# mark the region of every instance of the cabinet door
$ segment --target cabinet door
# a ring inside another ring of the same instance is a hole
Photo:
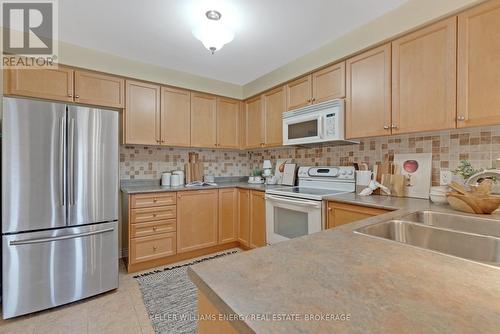
[[[124,92],[125,80],[119,77],[108,75],[100,74],[88,71],[75,70],[75,102],[108,107],[123,108],[124,104]]]
[[[332,228],[336,227],[356,221],[368,218],[374,216],[389,212],[390,210],[379,209],[375,208],[366,207],[355,205],[345,204],[333,202],[328,202],[327,228]]]
[[[161,143],[160,134],[160,86],[149,84],[142,82],[126,80],[126,104],[124,121],[125,123],[125,144],[134,144],[157,145]]]
[[[287,110],[291,110],[299,108],[311,104],[312,100],[312,84],[311,75],[307,75],[291,82],[286,85]]]
[[[262,100],[261,96],[248,100],[246,103],[246,148],[255,148],[264,146],[263,133],[263,117]]]
[[[177,209],[177,253],[187,252],[217,245],[218,241],[218,190],[196,190],[188,191],[178,192]]]
[[[457,127],[462,127],[500,124],[500,22],[500,1],[490,1],[459,14],[458,19],[458,98]]]
[[[218,219],[219,223],[218,230],[219,228],[218,239],[219,244],[237,241],[238,239],[238,193],[236,188],[232,188],[228,189],[219,189],[218,210]]]
[[[456,115],[456,16],[397,39],[392,44],[392,134],[422,131],[429,131],[454,128]]]
[[[196,147],[203,147],[212,148],[216,147],[217,109],[216,97],[212,95],[192,92],[191,95],[191,146]]]
[[[240,121],[239,128],[239,139],[240,149],[244,149],[247,147],[246,138],[246,126],[247,122],[246,115],[246,106],[245,102],[240,101],[240,106],[239,117]]]
[[[191,143],[191,95],[190,91],[166,87],[162,87],[161,92],[161,137],[162,145],[175,146],[181,146],[188,147]]]
[[[345,97],[345,62],[341,62],[328,67],[313,73],[312,78],[313,87],[312,85],[313,96],[312,103],[319,103],[334,99]]]
[[[391,114],[391,45],[389,43],[349,59],[346,62],[346,138],[356,138],[385,135],[390,134]]]
[[[250,215],[249,217],[250,209],[250,190],[246,189],[238,189],[238,240],[243,246],[249,247],[250,245],[249,236],[250,238],[250,221],[249,223]]]
[[[69,102],[73,102],[73,83],[74,71],[60,64],[57,69],[10,69],[3,71],[6,77],[4,80],[5,83],[4,90],[5,95],[14,95],[54,100]]]
[[[265,207],[265,203],[264,192],[251,190],[250,193],[250,247],[253,248],[259,247],[266,246],[266,228]]]
[[[264,144],[269,147],[282,145],[282,115],[285,111],[285,90],[283,86],[263,94],[264,126]]]
[[[166,257],[176,254],[176,233],[164,233],[160,234],[130,239],[130,249],[129,260],[130,264],[134,264]]]
[[[240,130],[239,132],[240,120],[240,101],[218,97],[217,100],[217,146],[223,148],[239,148],[240,145],[239,140]]]

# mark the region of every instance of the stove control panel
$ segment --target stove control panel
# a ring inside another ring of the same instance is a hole
[[[313,178],[317,177],[333,179],[350,180],[354,180],[355,176],[355,170],[353,166],[333,166],[329,167],[300,167],[298,171],[298,178]]]

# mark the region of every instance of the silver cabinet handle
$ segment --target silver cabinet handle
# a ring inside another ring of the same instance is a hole
[[[86,232],[82,233],[65,235],[60,236],[43,238],[27,239],[22,240],[10,241],[9,245],[13,246],[18,245],[32,244],[37,243],[41,243],[57,241],[76,238],[106,233],[106,232],[110,232],[114,231],[114,228],[108,228],[108,229],[93,231]]]
[[[458,116],[457,120],[458,118],[458,121],[465,121],[465,117],[463,116]]]
[[[385,125],[382,127],[386,130],[390,129],[391,128],[387,125]]]
[[[391,129],[396,129],[399,127],[395,124],[391,124]]]
[[[68,138],[68,174],[69,172],[68,180],[68,184],[69,204],[72,205],[75,203],[74,197],[74,146],[75,124],[75,120],[71,118],[70,125],[70,132]]]
[[[59,147],[60,153],[59,151],[60,181],[60,194],[61,206],[65,206],[66,205],[65,200],[66,195],[65,190],[65,181],[64,183],[65,175],[65,166],[64,161],[65,157],[65,132],[66,126],[65,122],[65,118],[64,115],[61,119],[60,124],[60,137],[59,139],[60,143]]]

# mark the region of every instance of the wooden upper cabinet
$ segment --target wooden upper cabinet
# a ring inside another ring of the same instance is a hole
[[[161,137],[162,145],[173,146],[179,146],[188,147],[191,143],[191,95],[190,91],[168,87],[161,87]]]
[[[250,215],[250,190],[246,189],[238,189],[238,240],[243,246],[250,247],[250,221],[249,223]]]
[[[454,128],[456,115],[456,16],[442,21],[393,41],[392,46],[392,133],[402,133],[437,130]]]
[[[288,83],[285,87],[286,87],[286,102],[287,110],[291,110],[306,106],[312,103],[312,75],[307,75]]]
[[[73,88],[74,70],[59,64],[58,68],[52,69],[8,69],[4,70],[4,95],[14,95],[38,98],[68,102],[73,102]]]
[[[246,101],[246,112],[245,110],[246,118],[246,139],[245,143],[246,148],[255,148],[264,146],[263,129],[263,117],[262,98],[263,97],[259,96]]]
[[[319,103],[334,99],[343,98],[345,97],[345,62],[341,62],[327,67],[312,74],[312,90],[313,94],[312,103]]]
[[[74,95],[75,101],[79,103],[118,108],[123,108],[125,100],[124,94],[125,90],[125,80],[122,78],[110,75],[101,74],[89,71],[75,70],[74,87],[75,91]]]
[[[356,138],[385,135],[390,135],[391,113],[391,45],[389,43],[368,51],[347,60],[346,63],[346,138]]]
[[[190,191],[178,192],[177,199],[177,253],[181,253],[217,245],[218,241],[218,190],[196,190]]]
[[[239,148],[241,149],[245,149],[246,147],[246,121],[247,123],[246,116],[246,106],[245,102],[241,101],[240,100],[239,107],[240,108],[239,115],[239,120],[240,118],[239,127],[239,144],[240,144]]]
[[[160,86],[137,81],[126,80],[126,104],[124,122],[125,126],[124,141],[125,144],[133,144],[156,145],[161,144],[160,133]]]
[[[237,241],[238,239],[238,189],[234,188],[229,188],[227,189],[219,189],[218,210],[218,243],[220,244]]]
[[[240,101],[221,97],[217,97],[217,147],[224,148],[240,148]]]
[[[283,86],[263,94],[263,98],[264,140],[264,144],[269,147],[282,145],[282,115],[285,111],[285,90]]]
[[[500,1],[490,1],[466,11],[458,15],[458,99],[457,126],[462,127],[500,124],[500,5]]]
[[[202,93],[192,92],[191,95],[191,146],[198,147],[205,147],[212,148],[216,147],[217,141],[217,100],[216,96]]]
[[[252,190],[250,193],[250,241],[249,243],[251,248],[261,247],[267,245],[266,240],[266,222],[265,201],[265,197],[264,192],[260,191],[256,191]]]

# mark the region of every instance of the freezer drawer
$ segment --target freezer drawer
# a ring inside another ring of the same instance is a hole
[[[2,236],[3,257],[2,298],[4,319],[29,313],[61,305],[117,288],[118,284],[118,229],[117,222],[106,223],[76,227],[71,227],[47,231]]]

